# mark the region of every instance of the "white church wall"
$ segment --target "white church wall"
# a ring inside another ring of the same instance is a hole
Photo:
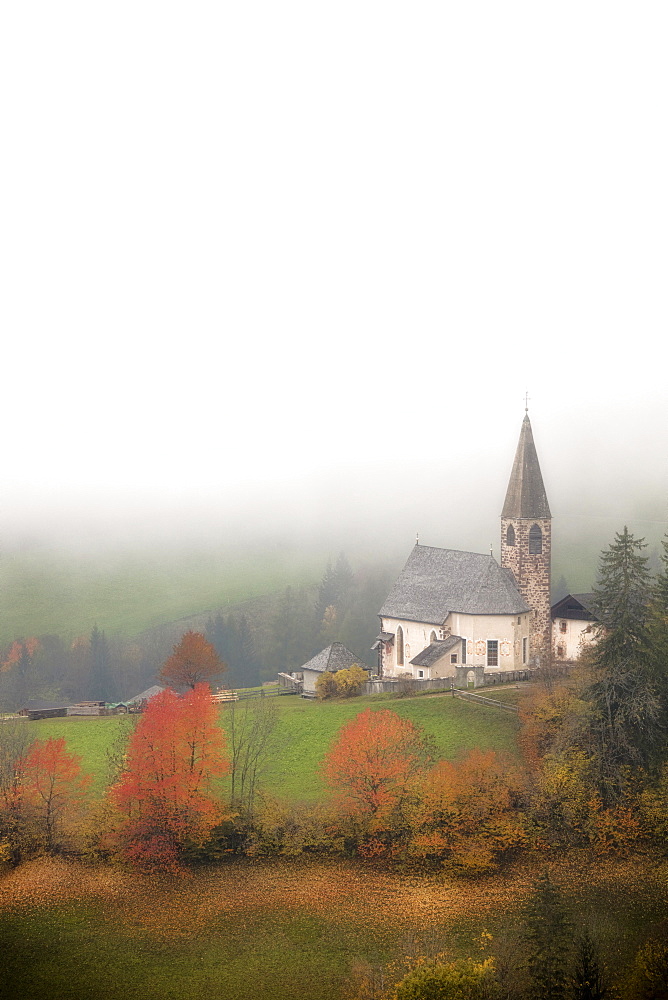
[[[528,664],[530,653],[530,613],[517,616],[497,615],[469,615],[461,613],[453,613],[447,618],[444,626],[426,623],[418,623],[402,619],[382,618],[381,630],[395,636],[395,642],[384,650],[382,665],[383,673],[388,676],[410,673],[415,677],[419,676],[418,669],[422,669],[424,678],[455,676],[455,666],[462,663],[461,646],[453,647],[444,658],[429,668],[413,668],[409,662],[432,642],[432,632],[438,639],[451,634],[460,636],[467,641],[466,663],[472,666],[483,666],[491,670],[504,670],[516,669]],[[403,664],[397,663],[397,632],[399,625],[403,630],[404,652]],[[497,667],[488,664],[488,641],[497,643]],[[450,663],[450,656],[457,654],[457,663]]]
[[[467,664],[474,666],[482,665],[491,670],[497,669],[502,670],[515,669],[525,665],[523,658],[526,649],[526,660],[528,664],[529,654],[530,614],[512,615],[470,615],[453,612],[447,620],[453,634],[460,635],[467,640]],[[488,641],[498,642],[496,667],[488,664]]]
[[[489,670],[514,670],[525,665],[523,659],[526,654],[526,663],[530,654],[529,645],[530,615],[468,615],[454,612],[447,618],[453,633],[466,639],[466,662],[472,666],[483,666]],[[497,643],[496,652],[496,666],[488,662],[490,651],[487,644],[491,641]]]
[[[428,646],[432,640],[431,635],[433,631],[437,638],[441,638],[440,626],[423,623],[418,623],[402,619],[385,618],[381,620],[381,630],[395,635],[395,641],[383,655],[383,672],[391,676],[403,673],[411,673],[413,669],[410,665],[410,660]],[[397,632],[399,627],[403,629],[404,641],[404,655],[403,664],[397,662]]]

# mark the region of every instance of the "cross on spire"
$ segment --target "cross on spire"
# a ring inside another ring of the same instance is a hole
[[[528,413],[528,402],[529,400],[528,389],[525,394],[525,413]]]

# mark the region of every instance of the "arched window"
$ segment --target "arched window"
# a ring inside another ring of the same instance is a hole
[[[542,554],[542,532],[540,527],[536,524],[534,524],[529,531],[529,554]]]
[[[433,643],[437,641],[437,636],[435,630],[432,630],[430,634],[429,643]]]
[[[513,525],[509,525],[507,529],[506,541],[508,546],[515,546],[515,531]]]
[[[404,666],[404,635],[402,627],[398,625],[396,636],[396,662],[398,666]]]

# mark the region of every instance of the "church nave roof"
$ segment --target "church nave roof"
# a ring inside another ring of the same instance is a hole
[[[472,614],[517,614],[529,611],[530,607],[519,594],[511,572],[500,567],[491,555],[416,545],[378,614],[382,616],[441,625],[450,612]]]

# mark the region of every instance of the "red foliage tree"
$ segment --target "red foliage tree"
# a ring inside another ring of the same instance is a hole
[[[177,686],[194,688],[197,684],[204,682],[221,673],[226,669],[226,665],[219,657],[214,646],[208,642],[201,632],[187,631],[173,648],[173,652],[161,669],[158,679]]]
[[[423,769],[428,757],[427,751],[421,735],[411,722],[388,710],[374,711],[367,709],[359,714],[342,728],[324,763],[324,773],[327,781],[335,791],[339,806],[354,820],[364,826],[366,832],[370,833],[391,828],[395,812],[412,790],[415,778]]]
[[[32,810],[42,828],[48,850],[52,849],[55,843],[57,829],[64,814],[80,803],[90,785],[91,777],[80,772],[80,757],[67,752],[65,738],[51,739],[44,741],[36,741],[30,746],[20,769],[22,804]]]
[[[211,796],[212,780],[230,769],[225,754],[225,738],[218,724],[218,710],[212,702],[208,685],[198,684],[181,697],[168,688],[150,700],[130,739],[125,766],[119,783],[111,789],[112,798],[125,816],[119,834],[123,855],[136,863],[160,863],[168,867],[177,867],[180,854],[187,843],[203,843],[211,830],[222,818],[221,808]]]
[[[22,656],[24,656],[31,660],[40,647],[40,641],[35,637],[30,637],[24,640],[15,640],[12,644],[8,652],[5,660],[0,666],[0,671],[6,672],[11,670],[15,666],[20,663]]]

